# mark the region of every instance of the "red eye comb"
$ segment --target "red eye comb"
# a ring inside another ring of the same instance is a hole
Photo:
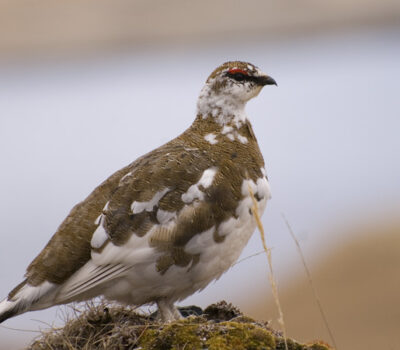
[[[248,72],[244,70],[237,68],[233,68],[235,69],[231,69],[227,72],[230,74],[234,74],[239,73],[246,75],[248,75]]]

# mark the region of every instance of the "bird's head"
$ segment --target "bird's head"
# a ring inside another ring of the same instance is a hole
[[[208,78],[205,85],[202,90],[199,98],[198,109],[198,113],[205,117],[209,115],[215,116],[232,112],[236,109],[242,109],[248,100],[258,95],[262,88],[266,85],[277,85],[274,79],[264,73],[251,63],[239,61],[231,61],[223,64],[214,70]]]
[[[258,95],[264,85],[276,85],[275,80],[261,71],[255,66],[246,62],[234,61],[232,62],[226,62],[214,70],[208,78],[206,84],[215,95],[225,95],[232,96],[232,98],[245,102]]]

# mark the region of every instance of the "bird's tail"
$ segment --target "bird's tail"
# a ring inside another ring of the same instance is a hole
[[[4,300],[0,302],[0,323],[1,323],[9,318],[10,318],[18,314],[19,313],[19,309],[18,305],[14,302],[11,302],[6,299],[4,299]]]
[[[47,295],[51,294],[50,292],[54,289],[54,285],[48,283],[44,283],[38,286],[32,286],[28,284],[26,280],[25,280],[12,290],[6,298],[0,302],[0,323],[1,323],[10,318],[28,311],[41,309],[49,306],[45,299]]]
[[[9,293],[8,297],[1,301],[0,304],[0,323],[22,312],[23,306],[19,300],[17,299],[13,300],[13,296],[17,294],[19,290],[25,286],[26,282],[27,281],[24,281],[21,283]]]

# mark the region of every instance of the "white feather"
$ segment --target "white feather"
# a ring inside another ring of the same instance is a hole
[[[210,133],[206,135],[205,134],[204,139],[207,141],[211,144],[213,145],[214,144],[218,143],[218,139],[217,141],[216,136],[214,133]]]
[[[197,199],[201,200],[204,199],[204,192],[200,190],[199,186],[206,188],[210,187],[212,183],[217,172],[217,168],[216,167],[212,167],[207,169],[203,172],[203,173],[199,181],[195,184],[189,187],[189,189],[183,194],[182,194],[181,198],[184,203],[191,203],[195,200]]]
[[[91,246],[96,249],[100,248],[106,241],[109,238],[107,233],[104,228],[102,222],[97,228],[93,234],[91,241]]]
[[[155,194],[151,200],[143,202],[136,201],[132,202],[131,209],[134,215],[143,211],[152,211],[154,207],[158,205],[158,203],[163,196],[169,191],[169,188],[162,189],[164,190],[159,191]]]

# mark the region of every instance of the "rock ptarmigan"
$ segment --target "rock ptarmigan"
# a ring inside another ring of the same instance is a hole
[[[245,111],[247,101],[258,95],[263,86],[277,83],[250,63],[235,61],[224,63],[212,72],[201,91],[197,106],[197,117],[191,126],[178,137],[145,155],[114,174],[93,191],[87,198],[74,207],[45,247],[27,268],[24,281],[14,288],[0,304],[0,322],[24,312],[46,308],[54,305],[85,300],[101,295],[111,300],[133,305],[156,303],[162,320],[173,320],[180,317],[174,303],[204,288],[212,281],[218,278],[235,263],[256,227],[249,187],[255,195],[261,215],[264,210],[270,194],[263,158]]]

